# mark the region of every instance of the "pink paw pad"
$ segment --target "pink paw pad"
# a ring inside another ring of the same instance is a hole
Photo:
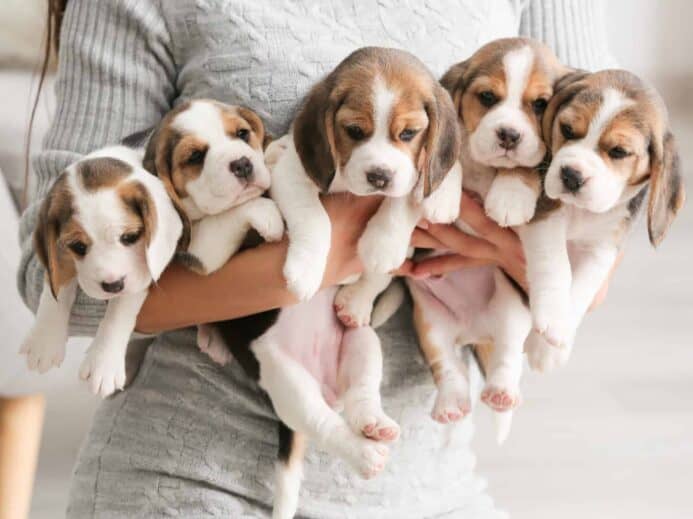
[[[519,395],[510,392],[499,388],[486,388],[481,395],[481,400],[486,404],[496,411],[499,412],[507,411],[517,406],[520,400]]]

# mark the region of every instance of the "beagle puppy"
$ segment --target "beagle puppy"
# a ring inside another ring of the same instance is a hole
[[[462,130],[462,161],[464,173],[463,186],[480,196],[490,217],[502,225],[523,225],[532,218],[541,189],[541,178],[534,168],[543,160],[547,150],[542,137],[542,117],[558,80],[567,71],[547,47],[535,41],[521,38],[495,40],[482,47],[467,60],[451,67],[441,80],[452,96]],[[510,411],[518,404],[523,345],[532,325],[524,292],[498,268],[487,266],[460,270],[438,278],[406,280],[414,301],[414,321],[423,354],[431,368],[438,391],[432,414],[433,418],[444,424],[462,419],[471,409],[467,368],[456,351],[457,346],[476,344],[476,352],[490,354],[479,359],[487,380],[480,399],[496,411],[506,413],[498,416],[498,439],[501,443],[506,437],[510,423]],[[466,233],[475,234],[461,219],[455,224]]]
[[[364,477],[372,477],[383,469],[388,450],[382,442],[396,440],[400,428],[382,411],[379,392],[382,364],[379,340],[373,329],[346,330],[335,317],[332,305],[337,287],[321,291],[309,300],[290,307],[198,328],[198,345],[218,363],[224,364],[233,356],[269,396],[281,422],[274,517],[293,517],[298,504],[303,450],[306,436],[343,459]],[[267,241],[281,238],[284,223],[272,200],[258,196],[271,182],[263,157],[264,126],[255,114],[247,110],[202,100],[181,106],[166,116],[150,140],[144,162],[163,182],[191,228],[190,245],[180,256],[185,264],[202,273],[209,273],[239,248],[249,228],[255,228]],[[268,163],[280,161],[290,146],[286,137],[267,148]],[[239,178],[233,166],[243,159],[252,165],[251,171]],[[339,402],[343,403],[346,419],[333,409]],[[218,243],[228,236],[232,244]]]
[[[150,284],[156,281],[173,256],[182,234],[182,223],[161,182],[142,168],[143,150],[120,146],[112,146],[94,152],[68,167],[57,179],[42,204],[34,237],[34,245],[38,258],[47,271],[35,323],[21,349],[26,356],[29,368],[41,372],[60,365],[64,357],[71,309],[79,286],[89,297],[108,301],[107,309],[80,369],[80,377],[88,381],[91,391],[105,397],[122,388],[125,382],[125,352],[140,308],[146,297]]]
[[[455,164],[459,154],[459,132],[454,108],[448,95],[422,63],[409,53],[394,49],[368,47],[357,50],[345,59],[322,81],[312,88],[294,122],[286,151],[277,162],[270,192],[285,218],[289,237],[289,247],[283,271],[289,289],[301,300],[307,300],[318,291],[323,278],[330,244],[330,221],[319,199],[320,193],[349,192],[359,196],[384,195],[385,199],[369,223],[358,244],[358,251],[366,273],[376,275],[375,285],[389,283],[387,273],[399,267],[406,258],[411,232],[422,214],[421,201],[435,191]],[[451,189],[448,203],[439,205],[430,217],[442,221],[452,221],[458,210],[454,203],[460,195]]]
[[[647,217],[650,242],[655,247],[662,241],[673,220],[684,204],[685,194],[677,146],[669,127],[666,107],[656,91],[631,73],[619,70],[607,70],[592,74],[573,73],[562,80],[557,93],[548,105],[543,123],[544,136],[553,157],[544,180],[547,201],[537,213],[535,221],[519,230],[525,251],[534,329],[526,346],[531,367],[543,371],[565,363],[570,353],[577,329],[591,302],[610,271],[648,191]]]

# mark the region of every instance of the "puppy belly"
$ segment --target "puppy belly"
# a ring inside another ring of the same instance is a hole
[[[344,327],[334,314],[333,303],[337,288],[333,287],[319,292],[309,300],[283,309],[274,327],[273,331],[280,347],[284,352],[307,369],[320,385],[325,399],[330,405],[334,405],[338,395],[337,377]]]
[[[447,313],[460,326],[460,335],[459,339],[463,342],[470,343],[488,339],[486,320],[487,309],[495,290],[494,273],[494,266],[463,269],[450,273],[438,278],[432,278],[411,281],[419,289],[437,303],[438,308]]]

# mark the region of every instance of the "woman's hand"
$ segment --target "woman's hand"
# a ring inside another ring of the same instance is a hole
[[[398,273],[415,277],[425,277],[438,275],[468,267],[494,264],[500,267],[526,289],[525,262],[520,240],[512,230],[500,227],[486,215],[482,206],[467,193],[463,193],[461,204],[460,218],[466,222],[479,236],[473,236],[463,232],[453,225],[424,223],[417,228],[412,237],[412,246],[430,248],[447,251],[444,255],[424,259],[418,263],[405,263]]]

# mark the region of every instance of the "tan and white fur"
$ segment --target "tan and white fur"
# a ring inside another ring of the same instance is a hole
[[[541,180],[535,168],[544,158],[546,150],[541,131],[542,114],[552,95],[555,82],[567,71],[544,45],[526,39],[515,38],[495,41],[483,47],[467,60],[450,68],[441,81],[450,93],[457,109],[462,129],[462,161],[464,173],[464,187],[481,197],[488,215],[504,226],[525,224],[533,217],[541,189]],[[519,386],[522,369],[524,343],[532,325],[522,290],[499,269],[488,266],[461,270],[437,279],[407,281],[415,303],[415,322],[423,354],[432,369],[438,392],[432,413],[433,418],[443,423],[459,420],[469,413],[471,407],[467,366],[460,360],[457,348],[469,344],[475,344],[481,360],[487,381],[480,398],[492,408],[505,414],[498,416],[498,440],[503,441],[509,430],[511,411],[520,401]],[[456,224],[463,231],[475,234],[461,219]]]
[[[656,91],[632,74],[624,71],[609,70],[591,74],[574,74],[564,79],[557,94],[548,106],[544,121],[544,134],[553,155],[544,183],[546,196],[555,202],[521,232],[527,260],[527,272],[535,331],[526,345],[531,367],[544,371],[565,363],[570,354],[577,329],[597,292],[606,279],[623,244],[629,228],[648,190],[649,198],[647,213],[650,240],[655,247],[662,241],[671,223],[686,199],[675,138],[669,129],[666,108]]]
[[[78,285],[89,297],[108,301],[106,311],[80,369],[80,377],[88,381],[91,391],[105,397],[122,388],[125,382],[125,352],[140,308],[146,297],[150,284],[156,281],[173,256],[182,233],[182,223],[161,182],[141,167],[143,151],[123,146],[112,146],[94,152],[68,167],[58,178],[43,202],[34,236],[35,251],[47,271],[34,325],[20,351],[26,355],[29,368],[41,372],[60,365],[64,359],[71,309],[77,295]]]

